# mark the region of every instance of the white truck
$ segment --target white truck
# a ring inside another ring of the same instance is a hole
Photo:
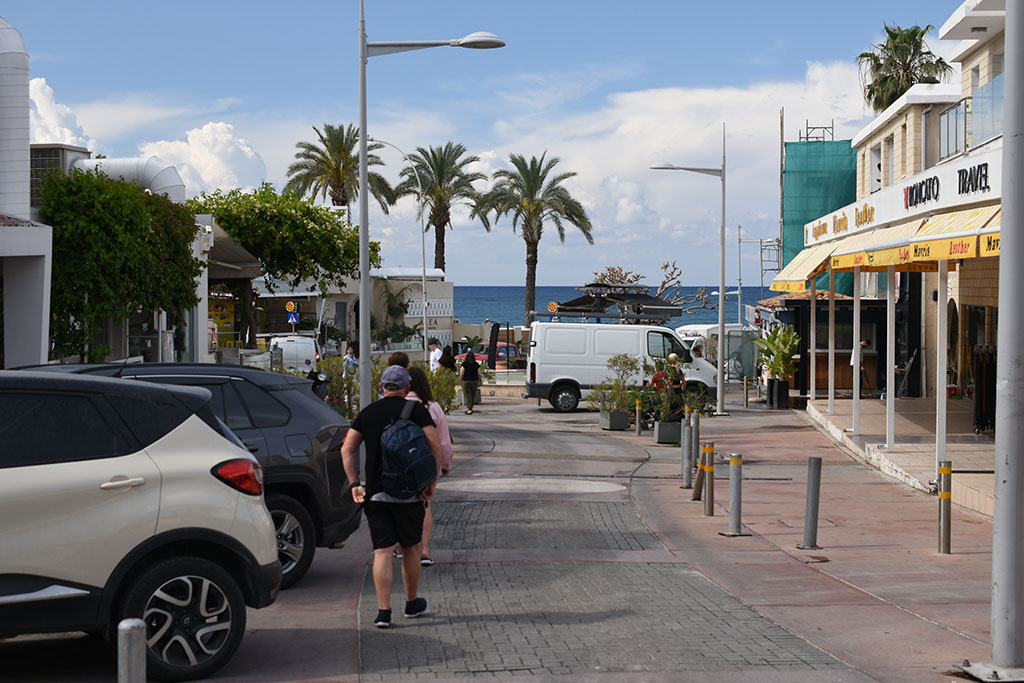
[[[673,330],[655,325],[640,325],[563,322],[535,322],[531,325],[527,369],[526,396],[547,399],[557,412],[569,412],[575,410],[581,400],[586,398],[593,386],[606,379],[611,374],[606,364],[611,356],[624,352],[647,362],[676,353],[682,363],[688,391],[717,392],[717,369],[705,359],[692,357]]]

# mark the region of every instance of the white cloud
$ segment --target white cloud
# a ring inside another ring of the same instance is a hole
[[[175,103],[166,102],[167,96],[160,93],[133,93],[129,95],[111,97],[76,105],[77,116],[89,130],[104,140],[118,141],[162,125],[164,129],[176,123],[182,128],[186,125],[178,122],[192,120],[201,116],[206,117],[226,111],[239,102],[231,98],[221,98],[202,105]]]
[[[29,85],[30,101],[30,138],[33,143],[60,143],[85,147],[91,149],[96,148],[96,141],[85,133],[85,129],[79,124],[75,113],[69,106],[57,103],[52,87],[47,84],[45,78],[32,78]]]
[[[223,122],[208,122],[200,128],[195,128],[186,132],[186,140],[144,142],[138,146],[142,155],[155,155],[175,165],[185,183],[188,195],[193,196],[205,191],[238,188],[249,190],[259,185],[266,176],[266,166],[262,158],[246,140],[236,136],[233,125]]]

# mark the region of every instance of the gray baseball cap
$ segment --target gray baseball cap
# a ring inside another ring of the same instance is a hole
[[[381,385],[387,390],[396,390],[403,389],[409,385],[411,381],[410,375],[406,369],[397,365],[393,365],[387,367],[383,372],[381,378]]]

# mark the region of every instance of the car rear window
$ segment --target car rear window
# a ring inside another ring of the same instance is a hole
[[[134,396],[108,395],[107,398],[144,448],[159,440],[186,420],[192,413],[179,402],[169,395],[165,398],[142,398]]]
[[[0,468],[38,465],[121,456],[133,452],[132,446],[107,420],[92,396],[81,394],[13,391],[0,393]]]

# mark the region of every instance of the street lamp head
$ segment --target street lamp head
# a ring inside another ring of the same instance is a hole
[[[679,168],[675,165],[670,163],[658,163],[650,166],[649,168],[652,170],[675,170]]]
[[[451,41],[453,46],[477,49],[491,49],[504,47],[506,45],[505,41],[493,33],[487,32],[474,32],[462,38]]]

